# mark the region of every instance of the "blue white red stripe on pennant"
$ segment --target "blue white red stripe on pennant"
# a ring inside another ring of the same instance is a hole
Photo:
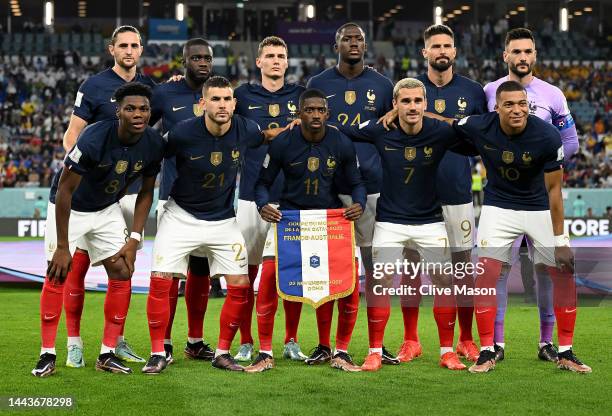
[[[328,301],[344,297],[353,292],[356,280],[354,244],[354,224],[343,217],[344,208],[343,209],[323,210],[282,211],[282,219],[276,226],[276,249],[277,287],[279,295],[284,299],[311,304],[316,308]]]

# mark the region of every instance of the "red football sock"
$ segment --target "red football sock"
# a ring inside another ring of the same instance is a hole
[[[418,329],[419,305],[421,300],[421,296],[419,289],[421,286],[421,279],[418,275],[414,280],[407,276],[403,276],[401,282],[402,285],[409,286],[415,289],[415,295],[406,295],[400,297],[401,307],[403,317],[404,331],[404,341],[412,341],[419,342]]]
[[[386,325],[390,316],[390,307],[377,307],[368,307],[367,310],[368,325],[369,347],[372,348],[382,348]]]
[[[174,317],[176,312],[178,297],[178,291],[180,280],[178,279],[172,279],[172,283],[169,292],[169,315],[168,322],[166,328],[165,335],[165,339],[171,340],[172,328]]]
[[[318,331],[319,340],[319,344],[330,348],[331,343],[330,340],[331,326],[332,322],[334,301],[332,300],[320,306],[316,309],[316,315]]]
[[[286,300],[283,300],[283,304],[285,315],[285,339],[284,344],[288,343],[292,339],[297,343],[297,333],[301,316],[302,306],[303,304],[300,302],[294,302]]]
[[[185,291],[185,299],[187,311],[188,323],[188,337],[193,338],[203,338],[203,326],[205,314],[209,297],[210,287],[210,280],[209,276],[205,276],[197,275],[189,269],[187,276]]]
[[[227,295],[220,316],[220,331],[218,344],[217,348],[221,350],[229,350],[235,335],[243,320],[247,316],[248,298],[249,286],[237,286],[227,284]]]
[[[494,347],[494,334],[495,318],[497,311],[497,300],[495,294],[488,294],[474,296],[474,300],[477,324],[481,347]],[[501,272],[502,264],[500,260],[484,257],[486,258],[479,258],[479,263],[481,263],[483,268],[483,273],[476,278],[475,285],[477,289],[485,289],[489,290],[494,289]]]
[[[347,351],[350,342],[357,318],[359,306],[359,279],[357,278],[355,283],[355,287],[352,293],[348,296],[338,300],[338,320],[336,336],[336,349]],[[358,266],[357,262],[355,266],[357,270],[356,276],[358,276]]]
[[[453,347],[454,332],[456,313],[456,308],[454,305],[454,295],[438,295],[437,293],[434,297],[434,303],[433,312],[439,335],[440,347]]]
[[[151,276],[149,292],[147,299],[147,315],[151,344],[151,352],[160,352],[164,351],[163,341],[169,317],[169,293],[174,279],[163,278]]]
[[[85,291],[84,280],[90,264],[88,254],[84,252],[76,251],[73,256],[71,268],[64,283],[65,288],[63,301],[66,319],[67,337],[79,337],[82,312],[84,304],[84,295]]]
[[[577,310],[577,299],[575,278],[571,272],[563,272],[554,267],[547,267],[553,283],[553,300],[555,316],[557,321],[558,343],[563,346],[572,346],[573,340]]]
[[[103,343],[105,346],[114,348],[117,343],[117,338],[121,332],[125,322],[129,307],[131,295],[131,280],[115,280],[109,277],[108,283],[108,287],[105,299],[104,307],[105,325],[104,323]]]
[[[247,311],[243,321],[242,322],[240,328],[241,344],[252,344],[254,343],[251,330],[252,326],[252,314],[255,301],[253,284],[257,277],[259,265],[248,265],[249,288],[247,300]]]
[[[64,284],[56,284],[51,282],[48,277],[45,277],[40,300],[41,335],[43,348],[54,348],[57,334],[57,329],[61,315],[62,307]]]
[[[262,268],[256,305],[258,330],[258,334],[261,350],[268,351],[272,350],[272,341],[275,315],[278,305],[278,297],[276,287],[276,273],[274,260],[264,260]]]
[[[457,295],[457,316],[460,328],[459,337],[459,342],[473,341],[473,337],[472,333],[474,309],[473,304],[473,296],[463,295]],[[460,280],[456,280],[460,285],[464,285],[468,288],[474,288],[474,280],[472,276],[466,276]]]

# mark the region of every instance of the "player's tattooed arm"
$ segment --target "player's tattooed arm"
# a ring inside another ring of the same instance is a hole
[[[52,280],[60,282],[64,281],[71,267],[72,257],[69,250],[68,231],[71,208],[72,196],[74,192],[78,187],[81,181],[82,176],[67,168],[64,168],[61,175],[56,196],[55,209],[57,237],[57,247],[52,259],[48,266],[47,275]]]
[[[563,271],[574,272],[574,259],[573,254],[569,246],[569,240],[567,240],[567,245],[563,244],[557,241],[566,241],[564,237],[564,213],[562,195],[562,191],[563,169],[562,168],[545,173],[545,184],[549,199],[550,212],[553,226],[553,230],[555,238],[555,260],[559,269]]]

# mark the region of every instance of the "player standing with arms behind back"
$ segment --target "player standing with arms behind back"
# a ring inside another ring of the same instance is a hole
[[[236,113],[254,121],[265,129],[284,127],[297,117],[297,107],[300,94],[305,90],[302,86],[286,83],[284,78],[288,65],[287,46],[281,38],[272,36],[266,38],[259,44],[256,65],[261,71],[261,84],[244,84],[236,89],[235,96],[237,100]],[[237,222],[245,238],[249,261],[249,277],[251,288],[249,292],[249,310],[252,315],[254,302],[253,283],[257,276],[259,265],[263,261],[260,282],[272,282],[275,286],[274,238],[269,234],[270,224],[261,219],[254,200],[254,187],[267,151],[267,146],[247,149],[239,186],[239,196],[237,214]],[[285,315],[285,344],[283,355],[287,358],[303,361],[307,357],[302,353],[297,340],[297,332],[303,303],[283,300]],[[251,316],[241,324],[241,346],[235,359],[239,361],[251,361],[253,348],[253,339],[251,333]],[[282,175],[278,176],[271,190],[270,201],[278,202],[282,188]],[[257,314],[257,321],[272,320],[270,316],[264,316]]]
[[[338,55],[338,64],[309,79],[307,87],[319,89],[325,93],[329,106],[329,124],[356,126],[367,120],[383,116],[392,108],[393,84],[388,78],[365,66],[364,60],[367,47],[364,30],[355,23],[346,23],[336,31],[334,48]],[[381,160],[375,146],[369,143],[355,143],[358,164],[368,195],[363,215],[355,223],[355,233],[356,245],[360,247],[362,261],[367,274],[372,274],[372,241],[374,229],[376,202],[379,196],[382,180]],[[328,345],[333,313],[333,302],[329,302],[317,309],[317,320],[319,327],[319,344]],[[339,311],[338,324],[338,332],[352,334],[357,317],[358,299],[356,304],[347,304],[345,309]],[[340,197],[346,207],[351,205],[350,190],[340,176],[339,183]],[[383,348],[383,364],[397,364],[398,360]],[[319,351],[315,351],[310,358],[316,359]]]
[[[578,140],[576,128],[565,97],[560,89],[534,76],[533,71],[537,56],[533,34],[527,28],[517,28],[508,32],[505,41],[505,49],[502,56],[508,67],[508,75],[486,85],[484,89],[487,97],[489,111],[494,111],[496,104],[496,89],[504,82],[510,80],[518,82],[524,87],[527,93],[530,113],[551,124],[559,130],[563,145],[564,161],[568,161],[578,150]],[[540,336],[538,357],[543,360],[556,362],[558,353],[552,342],[552,338],[555,319],[553,303],[553,292],[551,279],[544,267],[536,267],[536,289],[540,319]],[[497,355],[497,360],[503,359],[505,346],[504,327],[505,315],[507,304],[507,286],[510,266],[506,266],[497,285],[498,305],[495,328],[495,347]],[[525,279],[525,274],[533,275],[532,264],[527,258],[525,262],[521,260],[521,271]]]

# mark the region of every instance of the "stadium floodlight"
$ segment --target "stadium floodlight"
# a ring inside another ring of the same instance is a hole
[[[468,5],[462,5],[461,8],[461,10],[465,11],[469,11],[471,7]]]
[[[315,6],[311,4],[308,4],[306,8],[306,17],[309,19],[313,19],[315,16]]]
[[[592,12],[593,8],[592,10],[592,7],[584,7],[584,12]]]
[[[563,32],[568,31],[569,24],[568,13],[568,8],[564,7],[560,9],[560,17],[559,30]]]
[[[523,12],[526,11],[526,7],[524,6],[518,6],[517,9],[519,12]]]
[[[181,21],[183,21],[185,17],[185,4],[182,2],[177,2],[176,5],[176,12],[175,17],[176,15],[176,20]]]
[[[47,26],[52,26],[54,17],[54,5],[52,1],[46,1],[44,7],[44,25]]]
[[[440,6],[435,6],[433,12],[434,10],[434,24],[438,25],[442,24],[442,18],[443,8]]]

